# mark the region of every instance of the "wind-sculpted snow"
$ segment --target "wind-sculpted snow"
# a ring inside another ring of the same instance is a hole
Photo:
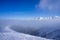
[[[60,40],[60,20],[0,20],[0,37],[1,39],[0,40]]]

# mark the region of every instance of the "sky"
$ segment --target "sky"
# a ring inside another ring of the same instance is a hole
[[[60,0],[0,0],[0,18],[30,18],[34,17],[47,16],[60,16]]]

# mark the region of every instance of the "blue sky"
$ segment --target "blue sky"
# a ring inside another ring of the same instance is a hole
[[[46,16],[53,16],[57,15],[60,16],[60,11],[59,13],[60,8],[59,4],[60,6],[60,1],[58,0],[52,0],[54,1],[50,0],[0,0],[0,18],[22,18],[29,17],[33,17]],[[55,6],[55,4],[56,4],[56,5]]]

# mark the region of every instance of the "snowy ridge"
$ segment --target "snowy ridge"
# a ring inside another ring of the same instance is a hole
[[[48,17],[37,17],[34,19],[39,20],[45,20],[50,19],[48,20],[55,19],[53,20],[60,19],[60,16],[52,16]]]
[[[50,40],[48,39],[43,38],[30,35],[22,33],[15,32],[14,30],[10,29],[10,26],[6,26],[6,27],[3,31],[5,32],[0,32],[0,40]]]
[[[43,38],[32,36],[20,33],[0,33],[0,40],[50,40],[48,39]]]
[[[3,40],[53,40],[51,39],[60,40],[58,38],[60,38],[59,35],[60,37],[60,34],[57,34],[58,31],[59,33],[58,29],[60,29],[60,20],[1,20],[0,23],[0,39]],[[54,34],[55,32],[56,34],[57,35]],[[1,26],[1,24],[2,24],[2,25]],[[46,36],[45,37],[45,35],[46,35]]]

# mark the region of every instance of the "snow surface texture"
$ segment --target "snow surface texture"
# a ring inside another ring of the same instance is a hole
[[[22,20],[24,21],[20,20],[0,20],[0,40],[60,40],[60,20]]]
[[[3,31],[3,28],[0,32],[0,40],[50,40],[48,39],[47,39],[39,37],[28,35],[29,34],[18,33],[10,29],[9,29],[8,25]]]

